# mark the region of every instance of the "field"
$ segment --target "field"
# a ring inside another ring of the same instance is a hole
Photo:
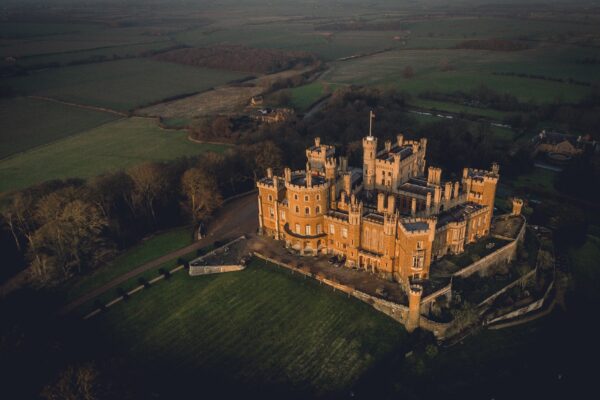
[[[104,316],[92,320],[98,329],[113,339],[116,352],[127,349],[128,357],[137,365],[160,366],[163,376],[170,371],[187,371],[196,378],[194,384],[201,382],[202,390],[218,389],[224,393],[242,391],[244,386],[268,392],[273,387],[285,387],[285,392],[300,391],[314,394],[345,393],[367,369],[389,352],[400,346],[406,334],[403,328],[392,320],[374,311],[367,305],[320,286],[313,280],[301,278],[255,260],[244,272],[191,278],[184,273],[177,273],[172,278],[134,296],[127,302],[110,309]],[[148,385],[160,386],[160,381],[148,381]]]
[[[291,97],[291,102],[295,109],[301,111],[306,111],[308,108],[325,94],[325,88],[323,84],[319,82],[314,82],[307,85],[302,86],[294,88],[289,90]]]
[[[539,55],[536,50],[514,53],[471,50],[396,50],[347,61],[339,61],[333,64],[331,70],[322,76],[322,81],[341,84],[355,84],[390,87],[415,95],[427,91],[447,93],[458,91],[468,91],[484,85],[503,93],[510,93],[525,102],[547,103],[559,100],[566,102],[576,102],[591,91],[588,87],[560,82],[494,74],[494,72],[519,72],[529,63]],[[562,69],[568,73],[570,78],[579,79],[577,70],[570,71],[568,63],[563,63]],[[414,70],[414,76],[408,79],[403,76],[404,69],[409,66]],[[578,67],[584,69],[587,77],[594,75],[592,66]],[[440,70],[442,65],[449,65],[453,69],[445,71]]]
[[[174,96],[202,91],[245,76],[239,73],[186,66],[143,59],[127,59],[116,61],[51,69],[36,72],[31,75],[6,79],[6,83],[14,88],[19,94],[47,96],[65,101],[126,111]]]
[[[18,153],[101,125],[119,118],[119,116],[113,114],[68,106],[58,103],[26,98],[19,98],[10,100],[0,100],[0,121],[2,128],[0,135],[0,160],[12,154]]]
[[[598,261],[600,258],[600,237],[589,234],[585,243],[578,248],[572,248],[569,253],[572,261],[575,277],[575,283],[578,288],[579,294],[587,300],[592,301],[597,298],[600,291],[600,269]]]
[[[109,264],[102,266],[89,275],[81,277],[75,283],[69,282],[66,295],[67,300],[73,300],[89,291],[101,286],[106,283],[119,276],[126,273],[139,266],[192,243],[192,230],[188,227],[184,227],[156,235],[145,240],[136,246],[128,250],[116,258]]]
[[[187,133],[183,131],[167,131],[160,129],[152,119],[133,118],[116,121],[65,139],[11,157],[0,161],[0,192],[22,188],[51,179],[62,179],[72,177],[87,178],[106,172],[126,168],[147,161],[162,161],[184,156],[192,156],[207,151],[222,152],[227,146],[191,143],[187,138]]]

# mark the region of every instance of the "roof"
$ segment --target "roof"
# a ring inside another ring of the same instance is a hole
[[[467,202],[452,208],[441,213],[438,216],[437,228],[442,227],[452,222],[460,222],[464,221],[467,216],[482,209],[484,206],[471,202]]]
[[[391,147],[390,151],[383,150],[377,155],[377,159],[384,160],[388,160],[388,161],[392,160],[395,154],[399,154],[401,159],[408,157],[413,154],[413,150],[411,145],[401,146],[396,146]]]
[[[427,222],[421,221],[401,221],[401,222],[403,226],[407,231],[412,232],[427,230],[429,229],[429,225]]]
[[[292,173],[291,182],[294,185],[302,186],[306,186],[306,172],[297,172],[293,174]],[[326,181],[324,177],[320,175],[313,174],[312,177],[312,186],[320,185],[325,183]]]

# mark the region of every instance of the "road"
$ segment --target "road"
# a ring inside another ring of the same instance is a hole
[[[60,314],[65,314],[94,298],[107,291],[117,287],[126,281],[148,270],[153,269],[165,263],[207,246],[218,240],[229,239],[240,236],[243,234],[251,234],[256,232],[258,228],[258,210],[257,206],[256,193],[250,193],[227,203],[216,213],[208,227],[208,234],[203,238],[185,247],[164,255],[156,259],[141,265],[130,271],[91,291],[71,302],[65,306],[60,310]]]

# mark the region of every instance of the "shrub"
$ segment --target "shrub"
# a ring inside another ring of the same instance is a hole
[[[128,300],[130,296],[129,295],[124,289],[119,287],[116,291],[118,296],[122,297],[124,301]]]
[[[151,286],[147,279],[146,279],[143,277],[139,277],[137,281],[138,281],[139,284],[144,286],[145,289],[149,288]]]

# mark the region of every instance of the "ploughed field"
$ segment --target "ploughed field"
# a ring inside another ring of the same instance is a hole
[[[169,279],[139,293],[89,321],[107,338],[112,338],[115,352],[126,351],[130,362],[151,375],[157,372],[167,382],[173,383],[172,379],[193,377],[193,381],[176,385],[175,391],[189,389],[189,385],[199,385],[204,390],[239,394],[260,389],[263,393],[299,391],[308,394],[347,394],[358,378],[385,355],[398,349],[407,335],[402,326],[365,304],[320,285],[312,279],[304,279],[256,259],[242,272],[190,278],[185,272],[178,272]],[[151,390],[171,390],[162,386],[163,379],[146,381]]]

